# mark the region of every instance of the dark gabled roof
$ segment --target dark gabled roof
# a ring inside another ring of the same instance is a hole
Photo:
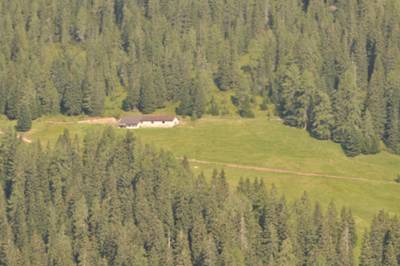
[[[155,122],[160,121],[167,122],[171,122],[176,118],[175,116],[163,115],[144,115],[142,116],[134,116],[124,117],[120,119],[119,124],[122,125],[132,125],[136,126],[137,125],[141,122]]]
[[[138,125],[141,121],[140,117],[124,117],[120,119],[119,124],[122,125],[134,125],[134,126]]]

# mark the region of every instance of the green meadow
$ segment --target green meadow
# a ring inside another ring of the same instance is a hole
[[[153,145],[158,148],[172,151],[177,158],[186,156],[190,159],[207,161],[202,163],[192,162],[193,171],[197,174],[203,172],[209,177],[213,168],[225,169],[229,181],[234,187],[242,177],[257,178],[261,179],[270,187],[273,183],[290,203],[307,191],[311,198],[320,201],[324,206],[333,200],[338,207],[344,206],[351,207],[356,218],[357,224],[362,227],[367,226],[372,216],[382,209],[394,214],[400,214],[400,185],[393,181],[400,172],[400,157],[384,151],[376,155],[360,156],[353,158],[346,157],[338,144],[328,141],[320,141],[310,137],[305,130],[287,127],[274,117],[269,119],[263,112],[254,119],[241,119],[237,117],[208,117],[195,121],[184,119],[180,126],[172,129],[142,129],[134,130],[135,135],[143,142]],[[76,123],[86,117],[71,118],[60,116],[40,118],[34,122],[32,130],[23,136],[31,140],[54,143],[59,135],[67,128],[71,135],[77,135],[82,138],[85,134],[100,130],[107,126],[82,124]],[[14,123],[0,117],[0,130],[12,126]],[[289,171],[292,173],[279,173],[264,171],[264,168]],[[118,129],[118,134],[124,134],[125,129]]]

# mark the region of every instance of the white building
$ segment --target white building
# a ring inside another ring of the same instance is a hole
[[[145,115],[141,116],[138,116],[124,117],[120,119],[118,124],[120,128],[127,128],[131,129],[142,128],[171,128],[176,126],[180,123],[179,122],[178,118],[174,116],[160,115]]]

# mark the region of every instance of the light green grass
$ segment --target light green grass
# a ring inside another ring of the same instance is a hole
[[[188,119],[184,120],[181,126],[171,129],[140,129],[133,132],[144,142],[160,148],[172,151],[177,157],[187,156],[192,159],[202,160],[221,163],[232,163],[253,166],[284,169],[307,173],[315,173],[361,178],[359,181],[350,179],[336,179],[321,177],[260,172],[249,170],[226,168],[228,179],[232,185],[236,185],[240,177],[261,178],[269,185],[275,184],[290,202],[299,197],[304,191],[308,192],[313,200],[319,200],[324,206],[334,199],[338,207],[345,206],[351,207],[355,216],[358,225],[364,227],[368,225],[373,215],[382,209],[394,214],[400,214],[400,185],[392,182],[400,171],[400,157],[386,152],[371,156],[361,156],[354,158],[349,158],[344,155],[339,145],[329,141],[319,141],[310,137],[306,131],[285,126],[275,118],[269,120],[264,113],[258,113],[257,119],[241,119],[235,116],[222,118],[207,117],[193,122]],[[60,134],[67,128],[72,136],[77,135],[82,138],[85,134],[100,130],[107,126],[78,124],[78,120],[84,119],[84,117],[70,117],[57,116],[42,118],[34,121],[32,130],[24,135],[33,140],[40,140],[45,143],[48,141],[54,143]],[[209,176],[212,168],[221,168],[221,165],[205,165],[193,164],[195,172],[205,171]],[[0,128],[11,126],[16,122],[10,122],[4,118],[0,118]],[[174,109],[171,107],[159,112],[171,113]],[[124,134],[126,130],[118,128],[118,134]]]
[[[280,193],[285,196],[289,204],[300,198],[303,193],[307,192],[313,202],[318,201],[325,207],[333,200],[338,208],[345,207],[350,207],[353,211],[358,228],[361,233],[369,224],[371,219],[378,211],[383,209],[388,212],[395,215],[400,213],[400,185],[387,183],[380,183],[349,180],[339,180],[320,177],[295,176],[286,174],[265,173],[249,170],[244,170],[238,169],[224,168],[229,182],[234,189],[242,176],[253,180],[256,178],[262,179],[268,188],[275,185]],[[194,171],[195,174],[202,172],[209,178],[212,172],[213,167],[219,167],[215,165],[206,165],[193,163]]]
[[[275,120],[269,120],[263,116],[255,119],[235,119],[207,118],[194,122],[186,121],[184,126],[172,129],[141,129],[134,132],[144,141],[174,152],[178,156],[185,156],[200,160],[284,169],[302,172],[344,176],[372,180],[341,180],[322,177],[314,177],[260,172],[249,170],[226,168],[228,178],[231,184],[235,185],[241,177],[262,178],[267,185],[275,184],[286,196],[290,200],[297,199],[305,190],[309,193],[311,198],[319,201],[325,205],[334,200],[338,207],[347,206],[352,208],[358,225],[362,227],[368,225],[373,215],[382,209],[394,214],[400,214],[400,185],[392,182],[400,170],[400,157],[386,152],[371,156],[361,156],[354,158],[349,158],[345,156],[339,145],[329,141],[320,141],[312,138],[303,130],[288,127]],[[220,165],[195,165],[201,170],[206,170],[210,175],[210,168],[220,168]]]
[[[272,120],[268,121],[265,117],[260,117],[256,119],[238,119],[206,118],[195,122],[187,121],[181,127],[170,129],[142,129],[135,131],[138,136],[145,141],[172,151],[178,156],[187,156],[194,159],[275,168],[286,169],[297,171],[367,178],[377,180],[387,180],[392,181],[400,171],[400,156],[393,155],[386,152],[371,156],[359,156],[355,158],[349,158],[345,156],[339,145],[329,141],[321,141],[311,138],[306,131],[285,126],[278,121]]]

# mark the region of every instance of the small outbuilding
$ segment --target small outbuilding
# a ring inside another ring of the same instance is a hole
[[[127,128],[131,129],[142,128],[171,128],[176,126],[180,123],[179,122],[178,118],[174,116],[162,115],[144,115],[140,116],[130,116],[124,117],[120,119],[118,124],[120,128]]]

